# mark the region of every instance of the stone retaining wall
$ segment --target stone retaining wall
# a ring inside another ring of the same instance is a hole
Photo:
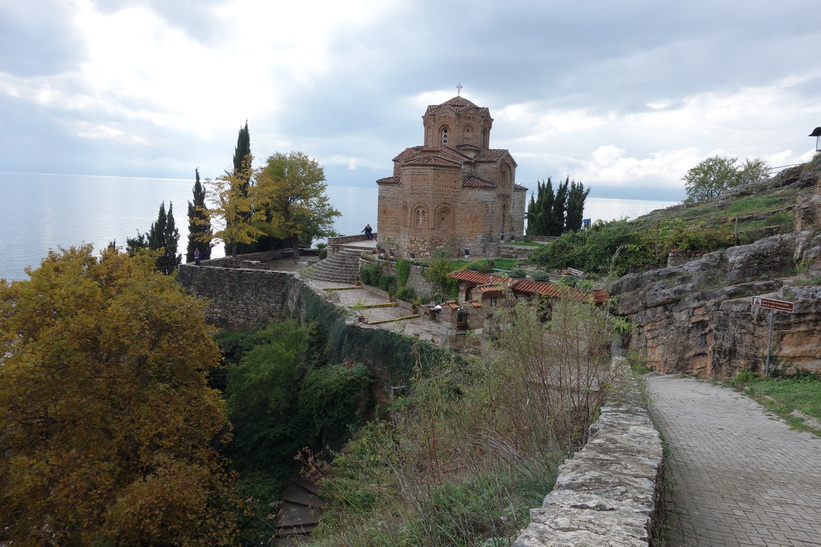
[[[617,545],[642,546],[658,544],[663,512],[663,461],[660,437],[653,425],[637,385],[633,382],[626,391],[602,407],[600,420],[589,428],[590,437],[585,447],[562,465],[553,491],[547,495],[541,508],[531,509],[531,522],[513,545],[517,547],[583,545],[588,547]]]
[[[186,290],[211,301],[206,310],[206,319],[211,323],[221,328],[237,328],[267,322],[280,316],[287,305],[289,294],[296,280],[292,273],[256,269],[216,267],[203,263],[203,267],[186,264],[180,265],[177,275],[177,280]],[[217,261],[208,261],[211,265]]]

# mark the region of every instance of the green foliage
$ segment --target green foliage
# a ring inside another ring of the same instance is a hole
[[[141,249],[148,249],[159,252],[156,256],[156,269],[166,275],[172,274],[180,264],[182,257],[177,252],[179,232],[176,228],[173,213],[173,204],[170,203],[167,215],[163,202],[160,207],[157,220],[151,226],[147,234],[138,234],[138,238],[127,238],[127,249],[129,254],[133,256]]]
[[[712,199],[735,187],[754,183],[764,179],[769,172],[769,166],[762,159],[745,160],[743,165],[737,166],[738,158],[713,156],[706,159],[688,171],[683,178],[688,199],[697,202]]]
[[[527,236],[558,236],[567,231],[580,230],[582,223],[584,205],[590,189],[585,190],[583,183],[571,182],[568,176],[564,183],[559,183],[554,193],[552,182],[549,177],[546,182],[538,181],[536,193],[531,198],[527,213]]]
[[[298,387],[305,371],[304,360],[308,350],[309,330],[290,320],[272,323],[257,335],[260,344],[245,354],[239,365],[229,368],[226,394],[229,416],[234,426],[235,435],[230,452],[234,466],[242,471],[282,469],[284,474],[289,469],[293,457],[301,446],[298,426],[293,419],[296,412]]]
[[[379,278],[378,283],[378,287],[382,290],[388,292],[395,292],[397,287],[397,283],[396,278],[394,275],[387,273],[382,273]]]
[[[514,278],[526,278],[527,274],[527,273],[524,269],[520,268],[515,268],[509,271],[509,277]]]
[[[396,295],[400,300],[410,301],[415,300],[416,295],[415,290],[411,287],[404,286],[399,288]]]
[[[745,370],[739,372],[734,380],[730,384],[744,391],[784,417],[788,417],[794,409],[817,419],[821,419],[821,376],[806,372],[790,374],[780,371],[780,376],[770,378],[759,376],[751,371]],[[801,423],[793,422],[796,426],[801,427]]]
[[[196,249],[200,250],[202,260],[209,260],[212,246],[210,242],[212,230],[209,215],[206,208],[205,189],[201,183],[198,169],[195,169],[195,184],[193,188],[193,202],[188,201],[188,245],[186,255],[186,261],[191,263],[194,259],[193,254]]]
[[[611,330],[606,314],[588,305],[572,303],[557,305],[552,323],[544,325],[532,307],[520,306],[509,314],[501,313],[499,344],[483,351],[483,357],[456,364],[441,360],[428,371],[417,370],[405,394],[393,402],[390,420],[369,424],[336,458],[322,485],[330,506],[312,540],[321,545],[478,545],[513,538],[528,520],[528,509],[539,503],[555,479],[555,469],[570,445],[578,445],[600,402],[612,388],[616,374],[610,366],[609,353]]]
[[[352,431],[358,430],[363,424],[365,412],[369,407],[368,393],[374,379],[368,368],[362,364],[342,365],[312,369],[307,372],[300,386],[298,397],[297,418],[301,428],[300,435],[307,439],[309,445],[336,450],[340,449],[350,436]]]
[[[360,277],[363,284],[373,286],[378,286],[381,275],[381,265],[378,263],[374,263],[360,268]]]
[[[258,207],[264,213],[267,226],[264,231],[272,236],[289,240],[294,252],[294,260],[298,259],[300,242],[305,243],[316,237],[327,237],[337,235],[333,228],[334,219],[341,214],[332,207],[325,193],[326,188],[324,171],[315,160],[300,152],[292,152],[287,155],[278,152],[268,158],[265,165],[254,173],[258,195]]]
[[[405,287],[408,281],[410,273],[411,267],[410,263],[403,259],[398,259],[396,263],[396,270],[398,286],[401,287]]]
[[[493,272],[493,267],[491,263],[488,259],[477,259],[472,261],[467,265],[466,269],[483,273],[489,273]]]
[[[432,253],[432,257],[428,262],[428,267],[423,273],[424,277],[436,287],[436,298],[443,300],[454,297],[458,294],[459,285],[458,281],[447,276],[456,269],[447,248],[441,248],[436,250]]]
[[[545,271],[534,271],[531,276],[533,281],[540,282],[550,282],[550,274]]]
[[[586,199],[590,192],[590,188],[585,189],[583,183],[572,181],[570,187],[567,200],[566,231],[573,231],[582,229],[584,207]]]

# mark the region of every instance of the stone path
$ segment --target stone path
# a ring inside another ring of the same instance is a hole
[[[821,545],[821,439],[808,433],[795,431],[757,403],[732,390],[703,381],[651,372],[646,378],[651,398],[651,415],[668,445],[667,486],[667,519],[670,546],[792,546]]]

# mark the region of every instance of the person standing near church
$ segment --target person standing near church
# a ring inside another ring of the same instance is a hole
[[[372,240],[372,228],[369,223],[368,223],[362,231],[366,235],[368,240]]]

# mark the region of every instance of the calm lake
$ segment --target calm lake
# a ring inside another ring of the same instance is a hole
[[[30,266],[37,267],[49,250],[91,242],[96,250],[104,247],[113,240],[123,247],[127,237],[134,237],[139,232],[146,232],[156,219],[160,203],[173,204],[174,218],[180,233],[179,251],[184,251],[187,245],[187,202],[192,199],[193,180],[65,175],[0,173],[0,279],[13,280],[28,279],[23,268]],[[328,186],[327,194],[333,204],[342,214],[335,224],[336,231],[347,235],[359,233],[367,222],[377,230],[377,188],[375,184],[371,187]],[[676,202],[587,198],[584,216],[595,221],[637,217],[653,210],[670,206]],[[213,256],[222,256],[222,244],[214,248]]]

